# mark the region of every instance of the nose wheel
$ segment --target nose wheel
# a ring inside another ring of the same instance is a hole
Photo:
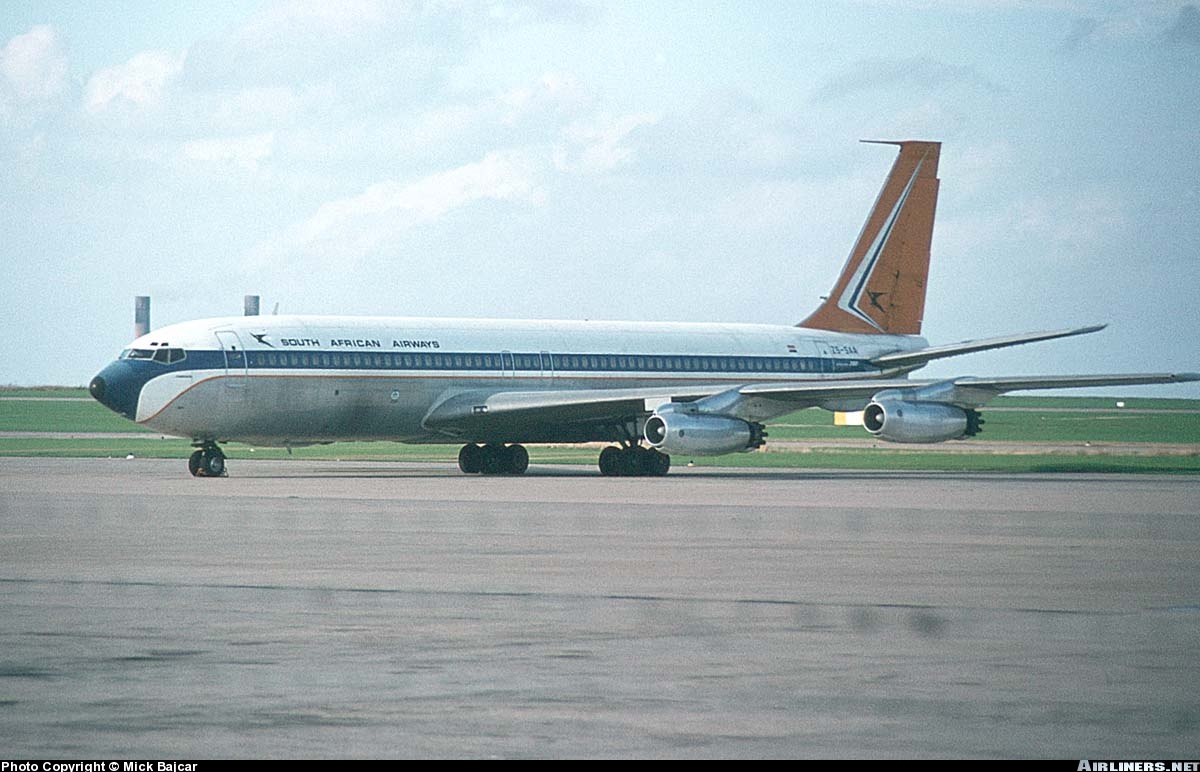
[[[227,476],[225,458],[224,454],[215,443],[206,443],[190,455],[188,463],[189,472],[195,477],[218,477]]]

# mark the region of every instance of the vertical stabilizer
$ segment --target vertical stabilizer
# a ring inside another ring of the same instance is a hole
[[[822,305],[798,326],[833,331],[875,334],[920,334],[922,322],[932,233],[939,183],[937,176],[940,142],[904,141],[875,143],[898,145],[900,153],[833,289]]]

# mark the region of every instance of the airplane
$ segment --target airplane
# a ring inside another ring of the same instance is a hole
[[[530,463],[523,443],[610,442],[599,454],[599,470],[606,476],[661,476],[669,472],[671,455],[702,456],[754,450],[764,445],[766,420],[812,405],[832,411],[862,411],[865,430],[881,440],[903,443],[926,443],[969,438],[982,431],[981,406],[1006,391],[1200,381],[1198,373],[910,379],[908,374],[939,358],[1096,332],[1105,325],[1027,333],[932,346],[920,335],[938,189],[939,141],[900,141],[897,158],[832,291],[812,314],[797,325],[459,319],[327,316],[224,317],[173,324],[138,338],[89,382],[91,396],[120,415],[163,434],[190,438],[195,448],[187,465],[195,477],[224,477],[227,461],[219,444],[232,441],[286,447],[351,440],[463,444],[457,459],[462,473],[522,474]]]

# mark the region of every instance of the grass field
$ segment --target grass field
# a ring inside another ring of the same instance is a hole
[[[782,450],[770,448],[770,441],[864,439],[867,435],[861,427],[833,427],[831,413],[817,409],[802,410],[777,419],[768,426],[768,452],[689,459],[677,455],[672,459],[677,466],[693,461],[696,466],[747,466],[805,468],[962,470],[1007,472],[1054,471],[1083,471],[1200,473],[1200,400],[1129,399],[1118,409],[1115,398],[1036,397],[1004,397],[985,407],[983,441],[1055,444],[1056,450],[998,452],[993,449],[970,453],[971,442],[954,443],[952,453],[894,446]],[[185,458],[192,451],[188,440],[165,439],[123,419],[91,400],[85,389],[24,389],[0,388],[0,432],[113,433],[128,437],[72,438],[0,437],[0,456],[159,457]],[[375,443],[339,443],[294,449],[295,458],[359,460],[455,461],[458,446],[417,446],[379,442]],[[529,447],[532,463],[596,464],[595,448]],[[1106,448],[1104,454],[1093,454],[1088,443],[1162,443],[1177,446],[1159,455]],[[241,458],[287,458],[288,451],[229,443],[225,450],[232,461]],[[1064,452],[1062,446],[1078,447]]]

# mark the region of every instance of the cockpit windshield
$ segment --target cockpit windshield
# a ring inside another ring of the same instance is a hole
[[[172,364],[184,360],[187,352],[180,348],[161,347],[154,349],[141,349],[137,348],[127,349],[121,352],[120,359],[146,359],[165,364]]]

